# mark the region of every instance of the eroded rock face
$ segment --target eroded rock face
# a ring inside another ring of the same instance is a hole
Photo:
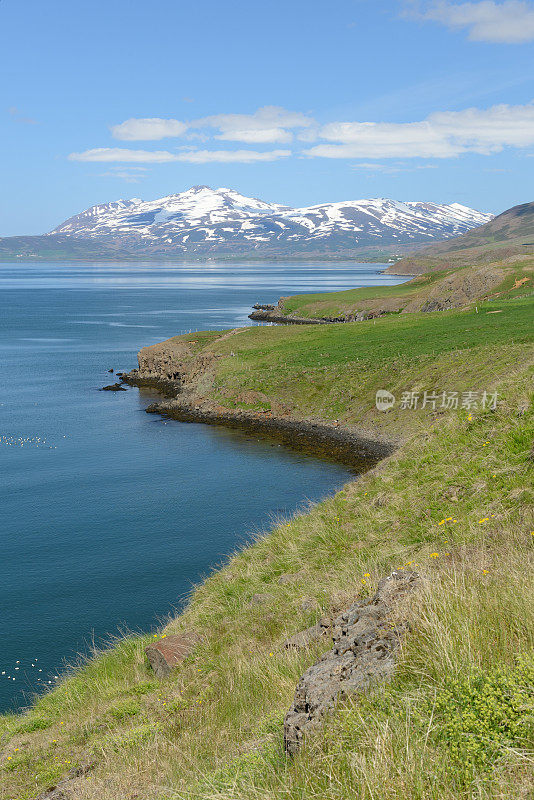
[[[191,350],[183,339],[172,338],[163,342],[142,348],[138,354],[138,377],[144,380],[154,379],[179,382],[183,380],[183,376],[188,370],[192,354]]]
[[[403,313],[442,311],[462,307],[477,299],[482,299],[497,288],[503,281],[506,273],[501,269],[487,266],[465,272],[459,271],[447,276],[431,287],[429,291],[416,297],[404,307]]]
[[[65,778],[56,785],[52,785],[37,797],[33,800],[68,800],[75,797],[75,779],[85,777],[89,772],[95,768],[97,762],[89,762],[70,769]]]
[[[373,598],[367,602],[357,601],[348,610],[337,617],[333,625],[333,648],[305,672],[297,686],[293,703],[284,720],[284,737],[286,751],[291,754],[297,753],[305,734],[319,725],[327,712],[335,707],[336,702],[346,695],[364,691],[377,681],[390,679],[394,671],[396,660],[396,653],[402,638],[408,630],[408,622],[393,622],[392,611],[395,605],[419,584],[418,574],[411,572],[397,571],[381,581]]]

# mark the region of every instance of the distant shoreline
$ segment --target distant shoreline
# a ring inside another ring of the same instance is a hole
[[[386,257],[387,254],[375,255],[365,253],[340,255],[319,253],[284,255],[255,254],[245,255],[225,255],[210,256],[206,254],[194,254],[183,256],[155,255],[127,255],[123,254],[109,255],[83,256],[52,254],[48,255],[28,254],[3,254],[0,248],[0,263],[44,262],[55,261],[59,262],[90,263],[99,263],[106,264],[118,262],[122,263],[135,262],[183,264],[194,262],[226,263],[245,262],[302,262],[319,260],[332,263],[345,262],[351,262],[357,264],[380,264],[386,267],[393,265]]]

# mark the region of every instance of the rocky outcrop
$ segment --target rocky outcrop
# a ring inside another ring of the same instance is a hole
[[[169,675],[173,668],[185,659],[192,651],[200,639],[199,634],[194,631],[187,631],[180,634],[166,636],[150,645],[145,648],[145,652],[147,656],[149,663],[157,677],[161,678],[165,678]]]
[[[327,324],[333,322],[344,322],[344,318],[334,319],[327,319],[325,318],[317,319],[284,315],[274,310],[259,310],[253,311],[249,316],[250,320],[268,322],[278,324],[306,325],[315,324]]]
[[[303,631],[299,632],[288,639],[284,643],[284,647],[287,649],[294,649],[299,650],[307,648],[315,641],[327,635],[331,629],[331,620],[325,617],[320,620],[317,624]]]
[[[459,270],[446,276],[427,291],[415,297],[404,306],[403,313],[439,311],[462,307],[477,299],[481,300],[492,293],[503,281],[506,275],[504,270],[493,267],[483,267],[473,270]]]
[[[271,304],[255,304],[253,307],[253,312],[249,315],[249,319],[256,321],[270,322],[276,324],[307,325],[327,324],[347,321],[344,316],[334,317],[301,317],[287,312],[284,307],[284,301],[288,299],[287,297],[281,297],[276,306]]]
[[[305,672],[296,689],[293,703],[284,720],[284,739],[286,751],[291,754],[297,753],[305,735],[320,725],[326,713],[333,709],[338,701],[347,695],[365,691],[376,682],[390,679],[395,669],[397,651],[402,640],[409,628],[408,622],[399,613],[399,603],[419,584],[419,576],[414,572],[396,571],[379,583],[377,592],[369,602],[358,601],[335,619],[332,632],[333,648]]]
[[[144,347],[138,352],[138,365],[137,376],[138,380],[151,381],[165,381],[175,384],[178,389],[189,368],[193,353],[186,341],[177,336],[155,345]]]
[[[120,391],[126,391],[126,389],[119,383],[116,383],[102,387],[101,391],[111,391],[115,392]]]

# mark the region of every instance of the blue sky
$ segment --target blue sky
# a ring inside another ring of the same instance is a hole
[[[295,206],[368,197],[458,202],[494,213],[533,199],[534,141],[534,2],[516,0],[469,2],[390,0],[269,0],[265,2],[162,0],[154,4],[134,0],[0,0],[1,128],[0,236],[43,232],[90,205],[123,197],[153,198],[183,190],[194,184],[232,187],[246,194]]]

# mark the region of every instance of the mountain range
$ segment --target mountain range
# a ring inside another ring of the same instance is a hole
[[[465,233],[491,220],[493,215],[480,212],[457,203],[448,205],[413,201],[402,202],[383,198],[327,203],[301,208],[294,208],[245,196],[231,189],[195,186],[186,191],[150,201],[135,198],[96,205],[68,219],[43,236],[0,238],[0,256],[41,257],[103,258],[122,257],[148,258],[206,256],[231,257],[235,256],[292,257],[321,255],[343,257],[371,254],[399,253]]]

